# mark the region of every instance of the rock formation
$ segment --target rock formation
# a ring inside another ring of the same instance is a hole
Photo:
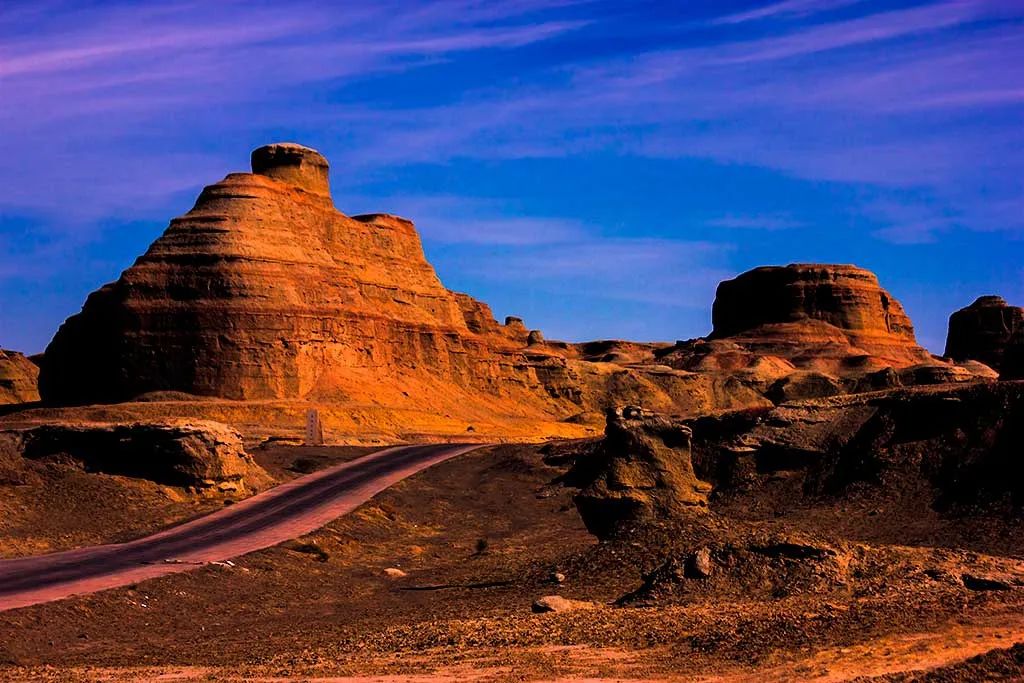
[[[59,403],[122,402],[146,393],[173,391],[234,399],[347,399],[372,395],[374,390],[397,394],[432,383],[470,387],[474,392],[527,398],[525,389],[539,384],[530,363],[513,353],[526,342],[527,330],[517,318],[499,326],[485,305],[445,289],[427,261],[412,222],[385,213],[348,217],[335,209],[329,193],[326,159],[313,150],[295,144],[275,144],[252,152],[252,173],[234,173],[204,190],[190,212],[173,220],[163,235],[116,281],[91,294],[80,313],[67,319],[46,351],[39,385],[45,401]]]
[[[705,339],[685,341],[656,354],[658,361],[675,368],[736,378],[779,404],[786,401],[917,384],[986,380],[994,377],[988,369],[977,364],[959,366],[934,356],[916,343],[911,322],[898,301],[882,288],[871,272],[849,265],[795,264],[783,267],[760,267],[720,284],[713,308],[713,332]]]
[[[120,278],[91,294],[80,311],[62,325],[42,358],[39,388],[52,420],[59,406],[129,402],[117,419],[149,420],[170,416],[210,418],[247,426],[246,436],[267,436],[267,429],[295,429],[311,403],[321,408],[327,430],[335,435],[477,432],[582,436],[599,431],[603,410],[631,402],[664,413],[690,415],[858,390],[884,378],[900,384],[974,379],[977,373],[936,359],[916,344],[908,316],[871,273],[851,266],[805,265],[757,268],[719,286],[710,338],[670,344],[603,341],[578,344],[550,341],[512,315],[499,325],[487,304],[444,288],[425,256],[412,222],[389,214],[345,216],[332,205],[326,159],[314,150],[294,144],[274,144],[252,152],[252,173],[233,173],[205,188],[188,214],[178,218]],[[200,398],[245,402],[232,415]],[[374,425],[340,406],[372,406]],[[44,414],[21,413],[18,424],[38,423]],[[879,371],[914,367],[915,371],[880,375]],[[165,409],[141,407],[143,402],[165,403]]]
[[[1024,308],[1009,305],[1002,297],[990,295],[979,297],[971,305],[957,311],[950,316],[945,355],[957,361],[977,360],[993,368],[1005,379],[1024,377]]]
[[[793,264],[783,267],[758,267],[719,285],[712,313],[713,330],[709,338],[739,340],[781,352],[774,355],[786,355],[788,348],[809,344],[849,346],[894,365],[904,365],[927,359],[929,355],[916,343],[912,324],[899,302],[881,287],[875,275],[864,269],[848,265]]]
[[[162,484],[189,488],[201,494],[243,494],[266,488],[271,482],[269,475],[245,452],[238,432],[222,424],[213,422],[180,420],[164,423],[62,425],[45,425],[23,430],[0,431],[0,446],[8,452],[8,462],[12,451],[29,460],[57,459],[80,466],[88,471],[146,479]]]
[[[574,500],[587,528],[598,537],[606,537],[624,532],[634,525],[676,517],[691,512],[705,512],[711,486],[696,477],[691,460],[690,445],[691,432],[689,428],[665,417],[650,414],[637,407],[616,408],[608,412],[605,436],[595,453],[578,461],[566,480],[583,488]]]
[[[38,385],[39,368],[21,353],[0,349],[0,404],[33,402],[39,400]]]
[[[900,500],[914,489],[918,500],[932,495],[935,508],[950,509],[960,506],[1024,509],[1024,469],[1018,456],[1024,436],[1024,382],[991,382],[957,386],[917,387],[868,396],[838,396],[763,410],[740,411],[683,421],[692,431],[692,459],[698,475],[712,482],[721,495],[749,496],[755,489],[785,484],[787,504],[797,503],[803,493],[811,498],[881,487]]]

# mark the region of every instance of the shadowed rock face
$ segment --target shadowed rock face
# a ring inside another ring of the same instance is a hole
[[[631,526],[677,517],[688,512],[705,512],[711,486],[696,477],[691,460],[691,431],[688,427],[670,419],[648,413],[636,406],[609,410],[604,439],[593,454],[579,460],[567,477],[568,481],[583,488],[574,500],[588,530],[600,537],[607,537],[627,532]]]
[[[80,313],[66,320],[45,353],[40,383],[43,399],[60,404],[123,401],[148,392],[169,391],[237,399],[351,398],[384,383],[397,394],[405,376],[465,386],[490,394],[524,393],[539,384],[530,365],[511,353],[525,342],[526,332],[499,325],[485,305],[445,289],[424,256],[419,237],[410,221],[384,214],[349,217],[335,210],[329,194],[326,159],[313,150],[293,144],[274,144],[252,152],[253,173],[234,173],[204,189],[192,210],[171,222],[164,234],[116,281],[91,294]]]
[[[976,360],[986,364],[999,372],[1003,379],[1024,378],[1024,308],[1009,305],[1001,296],[980,296],[970,305],[952,314],[950,318],[945,355],[959,361]]]
[[[19,352],[0,350],[0,404],[21,403],[39,401],[39,396],[37,385],[39,369],[33,362]]]
[[[881,287],[875,274],[852,265],[792,264],[784,267],[759,267],[720,284],[713,308],[713,331],[709,339],[740,339],[793,344],[846,344],[874,356],[903,365],[926,359],[928,355],[916,342],[912,324],[899,302]]]

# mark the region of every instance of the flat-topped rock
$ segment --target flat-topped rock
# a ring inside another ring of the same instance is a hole
[[[975,360],[985,364],[997,371],[1003,379],[1024,377],[1024,308],[1010,305],[1001,297],[993,295],[979,297],[970,305],[950,315],[945,355],[958,361]]]
[[[891,364],[906,365],[925,360],[929,354],[916,344],[912,323],[899,302],[881,287],[876,276],[869,271],[852,265],[817,264],[792,264],[787,266],[766,266],[753,269],[719,285],[712,313],[713,330],[709,339],[759,340],[776,343],[785,351],[787,343],[798,352],[801,344],[845,346],[860,350],[863,355],[875,356]]]
[[[329,167],[327,159],[314,149],[293,143],[276,143],[260,147],[251,153],[251,165],[253,174],[264,176],[295,186],[312,193],[330,196],[328,173]]]

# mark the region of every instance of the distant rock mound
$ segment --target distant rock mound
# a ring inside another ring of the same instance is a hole
[[[970,305],[953,313],[950,317],[945,355],[957,361],[975,360],[985,364],[997,371],[1003,379],[1024,378],[1024,308],[1009,305],[1002,297],[991,295],[979,297]]]
[[[29,429],[0,431],[0,446],[29,460],[54,459],[79,466],[89,471],[151,480],[160,484],[189,488],[200,494],[246,494],[268,487],[272,479],[244,450],[240,435],[233,429],[215,422],[178,420],[174,422],[121,424],[61,424],[40,426]]]
[[[566,479],[582,489],[574,500],[588,530],[602,538],[626,532],[632,526],[680,516],[687,513],[706,511],[710,485],[696,478],[691,460],[690,447],[691,432],[688,427],[670,419],[648,413],[638,407],[616,408],[608,412],[605,436],[593,454],[579,459]]]
[[[126,401],[150,392],[175,392],[232,399],[412,400],[439,396],[438,386],[454,385],[539,406],[542,398],[550,402],[532,363],[514,352],[526,344],[528,332],[518,320],[499,326],[486,305],[444,288],[426,258],[412,222],[386,213],[349,217],[335,209],[330,196],[327,160],[315,150],[288,143],[263,146],[252,153],[252,173],[234,173],[203,190],[191,212],[173,220],[165,232],[119,279],[91,294],[81,312],[64,323],[45,352],[39,386],[44,400],[62,405]],[[559,362],[543,359],[541,364],[556,365],[547,375],[557,376]]]
[[[916,343],[912,324],[899,302],[881,287],[876,276],[867,270],[852,265],[793,264],[783,267],[768,266],[756,268],[719,285],[712,313],[713,330],[709,338],[741,340],[780,352],[774,355],[784,355],[795,345],[848,345],[890,363],[903,365],[928,358],[929,354]]]
[[[911,322],[899,302],[881,287],[875,274],[851,265],[794,264],[756,268],[720,284],[713,307],[713,331],[707,338],[679,342],[672,348],[656,352],[658,362],[687,371],[729,376],[752,387],[775,403],[919,384],[989,380],[995,376],[989,369],[977,363],[958,365],[936,357],[917,344]]]
[[[39,400],[38,383],[39,370],[38,366],[22,354],[17,352],[0,349],[0,404],[8,404],[34,402]]]

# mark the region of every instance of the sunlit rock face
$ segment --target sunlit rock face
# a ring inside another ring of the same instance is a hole
[[[311,149],[290,143],[269,145],[252,152],[253,173],[234,173],[203,190],[191,212],[173,220],[162,236],[116,281],[91,294],[80,313],[66,320],[45,353],[41,382],[43,399],[61,404],[124,401],[148,392],[171,391],[236,399],[343,398],[373,393],[371,384],[386,381],[396,387],[406,375],[495,394],[525,393],[538,385],[533,367],[512,352],[525,343],[525,332],[499,325],[485,305],[444,288],[426,258],[412,222],[385,214],[348,217],[335,209],[329,192],[326,158]]]
[[[37,385],[39,369],[35,364],[21,353],[0,349],[0,404],[24,403],[40,400]]]

